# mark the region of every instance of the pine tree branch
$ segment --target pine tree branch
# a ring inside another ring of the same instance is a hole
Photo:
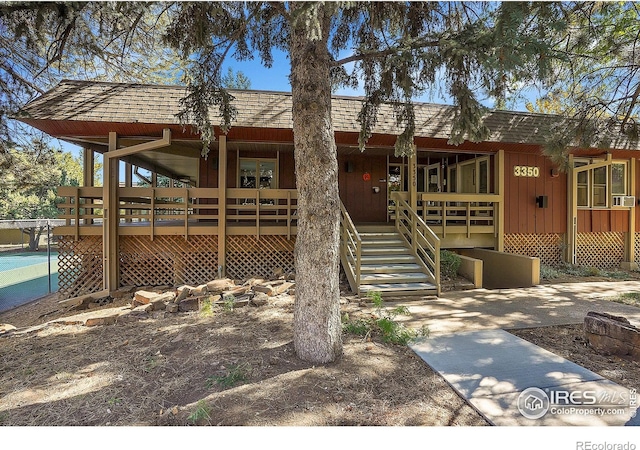
[[[412,44],[407,47],[396,47],[374,52],[355,54],[345,58],[331,62],[332,67],[340,66],[352,62],[368,59],[373,59],[391,55],[406,50],[416,50],[429,47],[436,47],[439,45],[439,41],[433,40],[435,41],[430,41]]]

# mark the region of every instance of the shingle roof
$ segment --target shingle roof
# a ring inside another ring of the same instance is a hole
[[[125,122],[159,124],[178,124],[176,114],[181,110],[180,101],[186,94],[186,88],[182,86],[107,83],[101,82],[64,80],[55,88],[27,104],[21,111],[21,116],[39,120],[67,121]],[[239,113],[232,126],[292,129],[291,93],[244,90],[231,91],[235,99],[233,103]],[[543,142],[543,133],[553,123],[560,119],[556,116],[506,111],[492,111],[486,116],[485,123],[491,131],[491,136],[487,141],[536,144]],[[415,106],[416,126],[416,136],[449,139],[451,132],[451,123],[456,109],[450,106],[418,102]],[[332,119],[335,131],[344,132],[359,132],[357,119],[362,103],[362,98],[334,96],[332,103]],[[395,122],[392,105],[382,105],[373,133],[398,135],[401,131]],[[612,148],[639,148],[621,137]],[[211,109],[211,119],[214,124],[219,123],[216,107]]]

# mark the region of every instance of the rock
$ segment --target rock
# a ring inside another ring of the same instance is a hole
[[[262,278],[258,278],[252,277],[245,281],[242,286],[247,286],[251,287],[257,284],[260,284],[264,282],[265,280]]]
[[[179,309],[179,304],[177,303],[168,303],[165,308],[166,311],[170,313],[177,313]]]
[[[277,296],[278,295],[284,293],[294,286],[294,283],[292,282],[286,282],[280,285],[275,288]]]
[[[110,325],[115,324],[118,317],[116,314],[112,316],[99,317],[91,318],[87,319],[84,325],[87,327],[90,327],[102,325]]]
[[[257,285],[252,288],[254,292],[261,292],[267,294],[268,296],[272,296],[276,295],[276,290],[271,286],[266,285],[262,284],[263,285]]]
[[[228,294],[236,296],[236,297],[245,294],[251,288],[248,286],[239,286],[228,290],[224,292],[224,294]]]
[[[134,308],[130,311],[134,314],[141,313],[146,313],[150,312],[154,310],[154,305],[150,303],[149,304],[141,305]]]
[[[182,300],[190,296],[195,289],[196,288],[188,285],[184,285],[177,288],[177,294],[174,300],[177,303]]]
[[[140,304],[148,304],[154,299],[160,295],[162,295],[155,292],[141,290],[137,291],[136,290],[134,297],[134,301]]]
[[[195,289],[192,290],[191,295],[192,296],[202,296],[208,293],[208,288],[206,284],[205,284],[197,286]]]
[[[182,312],[191,311],[198,311],[199,307],[200,301],[202,297],[189,297],[182,300],[178,303],[178,310]]]
[[[10,332],[17,329],[15,326],[8,324],[0,324],[0,335],[2,335]]]
[[[154,306],[154,310],[164,310],[166,303],[173,302],[176,297],[175,293],[171,291],[162,294],[157,297],[150,302]]]
[[[220,294],[224,291],[228,289],[233,288],[235,285],[234,281],[227,278],[223,279],[219,279],[210,281],[206,285],[209,293],[214,294]]]
[[[136,290],[136,286],[124,286],[112,292],[111,295],[114,299],[121,299],[125,298],[130,297],[132,293]]]
[[[584,319],[584,330],[587,341],[592,348],[599,353],[606,355],[628,356],[637,361],[640,361],[640,329],[632,325],[626,318],[605,313],[601,313],[590,311]]]
[[[266,293],[260,292],[256,292],[252,299],[251,300],[251,304],[255,306],[262,306],[268,303],[268,296]]]

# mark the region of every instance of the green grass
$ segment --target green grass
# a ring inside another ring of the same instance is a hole
[[[375,333],[379,335],[383,342],[401,345],[406,345],[410,342],[421,336],[428,336],[429,332],[428,327],[424,326],[419,330],[407,327],[394,319],[399,315],[410,315],[409,309],[405,306],[400,306],[390,309],[384,307],[384,302],[380,292],[375,291],[367,293],[367,296],[372,302],[375,308],[375,313],[368,318],[351,320],[347,314],[343,315],[342,320],[344,332],[364,337],[368,337]]]
[[[188,421],[193,424],[197,424],[204,420],[209,421],[211,417],[211,410],[204,400],[201,400],[197,403],[196,408],[188,417]]]
[[[567,276],[580,277],[584,278],[601,276],[603,277],[622,280],[629,279],[628,273],[620,270],[602,270],[594,267],[574,265],[572,264],[564,263],[556,266],[541,265],[540,272],[541,279],[546,280],[551,280]]]
[[[211,388],[215,385],[218,385],[224,388],[228,388],[233,386],[240,382],[247,380],[250,372],[250,368],[248,364],[242,364],[238,365],[230,366],[229,370],[224,375],[218,376],[209,376],[206,383],[207,388]]]
[[[223,305],[223,310],[228,313],[229,313],[233,312],[235,305],[236,300],[234,296],[231,294],[224,297]]]
[[[201,306],[200,309],[199,313],[201,317],[211,317],[214,315],[213,311],[213,307],[212,300],[211,296],[207,296],[203,301]]]

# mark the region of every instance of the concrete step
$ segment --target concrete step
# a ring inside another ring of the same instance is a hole
[[[429,279],[426,274],[419,272],[408,272],[406,273],[379,273],[361,274],[360,281],[361,285],[374,284],[385,284],[394,285],[408,283],[428,283]]]
[[[395,264],[389,263],[385,260],[383,264],[361,264],[361,274],[380,273],[396,273],[419,272],[422,270],[421,266],[412,262],[408,262],[403,264]]]

